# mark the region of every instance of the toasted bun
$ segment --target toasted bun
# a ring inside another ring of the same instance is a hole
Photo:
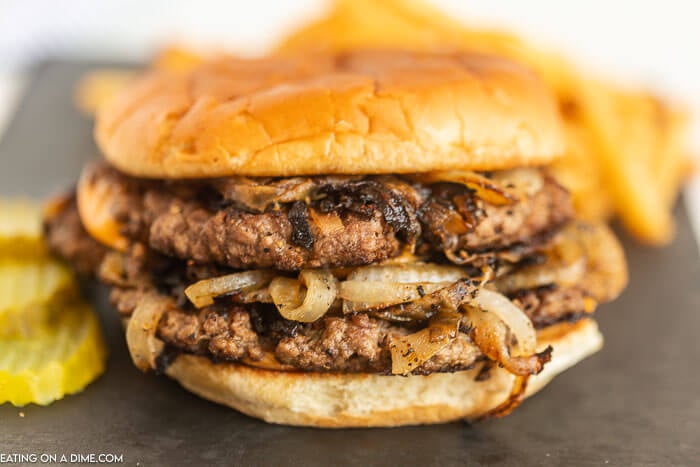
[[[443,170],[493,170],[547,164],[564,151],[557,108],[543,83],[526,68],[501,58],[461,53],[426,53],[402,51],[363,50],[333,55],[322,54],[253,60],[229,58],[206,62],[186,72],[151,70],[97,114],[96,139],[107,159],[122,171],[135,176],[162,178],[213,177],[236,175],[259,176],[281,176],[346,173],[351,174],[404,173]]]
[[[205,357],[181,354],[165,372],[171,377],[179,381],[185,388],[202,397],[229,406],[246,414],[273,423],[308,426],[340,428],[345,427],[374,427],[442,423],[464,418],[474,418],[485,414],[505,400],[511,388],[513,376],[501,369],[494,369],[490,378],[481,382],[475,381],[476,369],[471,371],[403,377],[366,374],[335,374],[273,371],[229,363],[213,363]],[[553,357],[542,372],[528,381],[527,395],[533,394],[549,382],[553,377],[601,348],[603,339],[594,320],[586,319],[574,324],[564,324],[553,326],[540,334],[538,339],[540,347],[553,346]]]

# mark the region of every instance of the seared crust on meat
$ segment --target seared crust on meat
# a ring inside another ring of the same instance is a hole
[[[215,262],[238,268],[273,268],[283,270],[298,270],[304,268],[350,266],[377,262],[400,254],[401,244],[378,212],[370,218],[366,219],[351,213],[341,215],[342,227],[331,232],[324,232],[314,224],[310,222],[310,234],[314,240],[310,248],[298,245],[294,238],[295,230],[287,209],[259,214],[246,213],[236,209],[225,209],[214,213],[192,204],[181,205],[178,201],[174,201],[167,212],[157,217],[151,225],[149,239],[150,245],[155,249],[164,253],[182,258],[189,258],[201,263]]]
[[[229,198],[235,183],[255,183],[250,181],[222,181],[161,182],[135,179],[122,174],[106,165],[86,167],[79,190],[91,190],[85,197],[94,196],[94,192],[109,193],[107,209],[122,226],[120,233],[132,242],[143,242],[159,252],[200,263],[215,263],[236,268],[272,268],[280,270],[298,270],[306,268],[351,266],[375,263],[395,256],[416,246],[430,254],[445,253],[450,258],[465,257],[472,261],[513,248],[526,252],[528,247],[555,231],[573,216],[568,193],[551,178],[546,176],[540,190],[512,204],[498,206],[484,202],[463,185],[439,183],[426,185],[395,177],[314,177],[307,180],[313,187],[303,200],[274,204],[261,211],[243,207],[240,200]],[[89,211],[90,203],[80,204],[81,215],[90,232],[105,232],[103,227],[91,225],[100,217]]]
[[[531,320],[535,328],[541,329],[556,323],[564,321],[574,322],[593,312],[597,297],[592,297],[590,292],[579,286],[560,287],[554,284],[549,284],[535,289],[519,290],[509,296],[513,303],[525,312]]]
[[[159,322],[157,334],[167,345],[186,353],[207,356],[215,361],[245,361],[254,365],[271,354],[281,364],[301,371],[332,372],[391,373],[390,337],[403,336],[416,331],[416,325],[396,324],[360,313],[343,316],[326,316],[313,323],[300,323],[286,320],[279,316],[273,305],[257,304],[237,304],[228,302],[197,310],[182,308],[167,308]],[[528,291],[522,295],[539,297],[541,306],[524,308],[536,328],[542,328],[562,321],[571,322],[586,315],[582,310],[567,307],[580,305],[575,301],[582,293],[577,289],[558,289],[553,287],[546,290]],[[470,369],[485,357],[469,336],[469,329],[463,329],[453,341],[412,373],[419,374],[459,371]],[[123,316],[128,316],[148,291],[114,288],[112,294],[112,301]],[[558,306],[556,300],[562,297],[569,298]]]
[[[568,191],[560,185],[550,176],[546,176],[542,188],[524,202],[515,204],[498,206],[465,196],[463,188],[455,185],[440,185],[432,189],[432,195],[420,208],[419,215],[424,231],[423,237],[435,248],[443,250],[450,256],[461,254],[479,253],[507,248],[516,245],[526,245],[539,235],[548,232],[553,232],[572,219],[574,214]],[[463,233],[452,233],[447,227],[454,212],[469,216],[472,227]]]
[[[391,337],[408,335],[415,330],[411,327],[402,326],[361,314],[342,316],[328,316],[312,323],[298,323],[282,319],[273,306],[260,304],[250,305],[214,305],[197,311],[170,307],[165,309],[156,334],[168,345],[183,352],[206,356],[216,361],[245,361],[253,365],[272,354],[280,364],[302,371],[335,372],[391,373],[391,361],[389,343]],[[466,333],[460,333],[456,339],[412,373],[420,374],[470,369],[484,357]],[[122,314],[128,316],[148,292],[114,288],[111,295],[112,302]]]
[[[127,347],[137,369],[167,374],[195,393],[274,423],[334,427],[407,425],[506,415],[557,373],[600,348],[602,340],[595,323],[585,318],[599,302],[615,298],[626,281],[625,257],[608,228],[575,223],[569,193],[550,176],[546,166],[564,152],[561,124],[554,100],[534,73],[501,58],[450,51],[357,50],[251,60],[222,57],[176,73],[158,69],[149,71],[96,117],[95,138],[107,160],[86,166],[73,196],[49,211],[45,226],[51,250],[112,287],[110,296],[126,327]]]
[[[488,381],[476,378],[481,369],[426,375],[411,375],[405,378],[361,373],[326,373],[273,371],[231,363],[214,363],[209,359],[192,355],[179,355],[164,372],[187,389],[203,397],[272,423],[333,428],[356,427],[381,427],[441,423],[467,418],[474,419],[483,416],[503,402],[512,387],[513,377],[503,369],[494,368]],[[553,346],[552,361],[547,364],[542,372],[529,378],[525,395],[530,396],[542,388],[558,374],[599,350],[604,341],[594,320],[586,319],[573,324],[565,323],[551,327],[537,336],[539,349]]]
[[[112,293],[113,302],[123,316],[129,316],[146,294],[160,293],[171,296],[177,304],[164,311],[157,328],[157,334],[170,348],[180,352],[208,357],[216,361],[241,362],[255,366],[261,365],[277,367],[314,372],[376,373],[387,374],[391,372],[390,338],[410,334],[424,326],[425,322],[396,323],[366,314],[335,315],[331,313],[312,323],[298,323],[283,319],[271,304],[238,304],[224,297],[210,307],[194,310],[183,294],[184,287],[200,279],[223,275],[231,271],[212,264],[200,264],[163,255],[139,243],[133,243],[125,253],[110,253],[98,268],[94,263],[104,255],[104,248],[94,240],[76,223],[55,225],[47,221],[48,242],[57,253],[75,262],[75,245],[83,245],[80,249],[94,252],[94,259],[84,266],[100,270],[100,275],[103,280],[116,286]],[[509,297],[522,309],[538,330],[563,321],[576,321],[592,311],[598,298],[580,286],[545,285],[535,289],[514,291]],[[486,358],[470,338],[470,329],[462,329],[454,340],[412,373],[425,374],[466,370]],[[77,220],[75,203],[66,203],[54,216]]]
[[[50,215],[44,219],[45,238],[51,251],[56,253],[69,263],[80,274],[92,275],[96,272],[108,248],[94,240],[85,230],[79,216],[75,196],[73,194],[58,201]]]

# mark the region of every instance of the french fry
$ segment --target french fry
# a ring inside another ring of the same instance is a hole
[[[589,221],[609,220],[613,213],[613,207],[602,179],[598,159],[591,155],[597,150],[589,128],[572,120],[566,120],[565,127],[567,133],[568,151],[566,157],[560,159],[550,166],[549,170],[553,173],[557,180],[571,192],[574,206],[580,218]]]
[[[172,45],[164,48],[159,52],[151,65],[152,68],[174,71],[187,71],[199,64],[206,58],[203,54],[185,47]]]
[[[599,155],[602,162],[603,175],[607,178],[612,196],[616,204],[616,211],[623,223],[638,239],[651,244],[665,244],[673,238],[673,223],[671,209],[683,180],[689,173],[689,160],[685,146],[685,119],[682,113],[672,108],[655,97],[641,92],[622,91],[605,83],[591,81],[585,89],[589,124],[598,134],[602,150]]]
[[[91,71],[82,76],[75,89],[74,100],[76,107],[89,117],[95,115],[99,108],[110,103],[120,91],[124,88],[138,75],[138,71],[116,68],[105,68]],[[198,53],[193,50],[178,46],[169,46],[159,52],[150,66],[153,68],[177,72],[187,71],[205,59],[204,55]]]
[[[99,108],[109,103],[135,76],[136,72],[128,70],[118,69],[100,69],[86,73],[80,80],[77,85],[74,98],[75,104],[82,112],[88,115],[94,115]]]

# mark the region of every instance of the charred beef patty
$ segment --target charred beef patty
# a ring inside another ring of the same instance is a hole
[[[273,305],[235,305],[215,306],[195,311],[188,311],[177,308],[167,308],[159,323],[157,334],[167,345],[184,352],[207,356],[217,361],[243,361],[254,365],[272,353],[278,362],[298,370],[379,373],[391,374],[390,337],[410,334],[411,329],[361,314],[345,316],[326,316],[315,322],[306,324],[286,320],[280,317]],[[414,374],[467,370],[484,357],[466,333],[461,333],[453,342],[416,370]],[[140,291],[114,288],[111,298],[122,313],[129,314],[143,298]]]
[[[521,247],[555,231],[573,216],[568,192],[546,175],[539,191],[511,204],[497,205],[486,203],[467,187],[449,183],[422,184],[391,176],[355,177],[323,177],[254,180],[237,178],[221,180],[173,182],[134,179],[104,164],[93,166],[86,174],[87,180],[109,185],[111,207],[114,217],[124,225],[123,234],[132,241],[145,242],[152,248],[165,254],[202,263],[216,263],[239,269],[264,268],[292,271],[306,268],[351,266],[375,263],[399,255],[407,247],[418,245],[421,251],[444,252],[448,257],[472,259],[476,256]]]
[[[272,354],[282,364],[305,371],[329,371],[391,373],[389,341],[391,336],[401,336],[414,332],[421,323],[405,324],[394,323],[361,313],[339,316],[326,316],[316,322],[307,324],[284,320],[271,304],[235,304],[222,297],[214,306],[198,310],[193,309],[182,293],[185,286],[200,279],[224,274],[231,271],[216,265],[202,265],[165,256],[140,244],[133,244],[118,266],[118,277],[101,277],[107,282],[113,284],[112,301],[122,315],[128,316],[148,293],[158,293],[172,296],[176,305],[165,310],[158,326],[158,336],[170,347],[178,351],[209,356],[215,360],[248,362],[254,364]],[[48,242],[54,252],[86,271],[109,273],[110,266],[106,267],[105,248],[89,236],[79,221],[74,200],[69,200],[46,224]],[[514,302],[523,309],[537,329],[562,321],[578,319],[586,314],[585,303],[587,292],[578,287],[561,288],[552,285],[531,290],[520,290],[510,295]],[[456,371],[470,368],[478,361],[485,358],[464,329],[453,342],[416,370],[416,374]]]
[[[105,246],[99,243],[87,234],[79,216],[76,203],[75,195],[71,195],[60,200],[53,206],[51,215],[46,217],[44,223],[45,236],[49,249],[67,261],[79,274],[94,275],[108,250]]]
[[[157,329],[157,336],[171,347],[183,352],[207,356],[217,361],[241,361],[254,364],[272,354],[279,363],[303,371],[331,371],[338,372],[391,373],[390,337],[405,336],[417,330],[416,325],[397,324],[360,313],[343,316],[326,316],[312,323],[300,323],[283,319],[272,304],[237,304],[224,302],[198,310],[171,307],[165,310]],[[462,329],[455,340],[415,370],[414,374],[458,371],[472,368],[475,363],[485,358],[469,336],[469,329]],[[123,315],[128,316],[143,298],[143,290],[113,288],[111,300]],[[529,291],[525,294],[538,294],[540,299],[555,303],[560,298],[565,298],[564,306],[571,305],[579,298],[580,291],[551,287],[547,292]],[[553,308],[538,313],[538,309],[530,308],[527,313],[535,322],[536,328],[552,324],[550,312]],[[564,313],[565,308],[559,307],[560,318],[553,321],[572,321],[585,315],[582,309]]]

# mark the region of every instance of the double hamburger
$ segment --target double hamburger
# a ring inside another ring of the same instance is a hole
[[[555,103],[538,77],[523,67],[500,58],[462,53],[422,53],[394,50],[361,50],[336,54],[316,54],[248,60],[225,58],[208,60],[187,71],[149,70],[97,115],[95,137],[106,160],[85,167],[74,193],[52,203],[45,220],[51,249],[83,273],[93,274],[111,287],[111,298],[125,325],[127,345],[137,368],[166,374],[196,394],[272,423],[332,427],[408,425],[505,415],[559,373],[602,347],[602,337],[592,316],[597,304],[613,300],[627,283],[626,266],[620,245],[607,227],[576,221],[569,194],[546,169],[566,149]]]

